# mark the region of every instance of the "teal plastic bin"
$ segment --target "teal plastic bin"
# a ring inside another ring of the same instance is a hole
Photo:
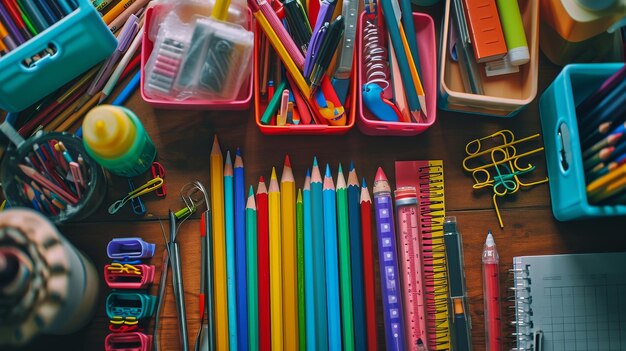
[[[100,17],[98,13],[89,0],[76,0],[78,7],[71,13],[19,47],[0,58],[0,109],[15,112],[22,110],[49,94],[109,56],[117,46],[117,41]],[[32,64],[27,62],[36,55],[42,57]],[[52,54],[46,51],[51,48]]]
[[[586,193],[586,186],[575,106],[590,95],[610,76],[622,67],[624,63],[603,63],[601,64],[572,64],[565,66],[561,72],[550,86],[546,90],[539,101],[542,128],[549,179],[549,184],[552,203],[552,209],[555,219],[562,221],[597,217],[626,215],[626,205],[608,206],[599,206],[589,204]]]

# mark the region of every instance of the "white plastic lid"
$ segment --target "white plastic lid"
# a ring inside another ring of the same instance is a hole
[[[509,60],[512,65],[519,66],[525,64],[529,62],[530,58],[528,47],[524,46],[523,47],[519,47],[515,48],[509,50],[508,53]]]

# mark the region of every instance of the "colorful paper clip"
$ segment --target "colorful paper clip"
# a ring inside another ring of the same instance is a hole
[[[132,209],[135,214],[140,216],[145,214],[146,213],[146,209],[141,199],[142,198],[138,196],[136,197],[131,199],[131,205]],[[133,184],[132,178],[128,178],[128,183],[131,194],[135,189],[134,182]]]
[[[137,332],[141,332],[143,329],[139,327],[138,323],[134,325],[118,324],[112,323],[110,324],[109,325],[109,331],[113,333],[124,333]]]
[[[131,328],[129,327],[138,327],[139,321],[137,317],[131,316],[113,316],[110,320],[110,325],[123,327],[124,326]]]
[[[104,266],[104,278],[108,286],[113,289],[144,289],[154,281],[155,267],[156,266],[152,265],[139,264],[137,265],[117,263],[113,263]]]
[[[164,168],[160,163],[156,161],[152,163],[151,170],[152,177],[155,178],[159,177],[164,179],[165,177],[165,173],[166,173]],[[166,183],[163,183],[161,187],[155,191],[155,194],[159,197],[166,197],[167,193]]]
[[[115,201],[108,209],[109,214],[114,214],[120,209],[129,201],[139,196],[143,195],[160,188],[163,184],[163,178],[157,177],[152,179],[145,184],[138,188],[130,192],[122,199]]]
[[[129,237],[127,238],[115,238],[110,241],[107,246],[107,254],[109,258],[119,260],[127,261],[135,259],[141,259],[150,258],[153,256],[156,245],[151,243],[145,242],[142,238],[136,237]]]
[[[105,341],[105,351],[147,351],[152,350],[152,336],[139,332],[131,332],[129,333],[112,333],[106,336]]]
[[[106,300],[106,313],[112,324],[117,324],[112,321],[118,318],[126,318],[133,317],[138,320],[151,317],[154,311],[156,303],[156,297],[142,293],[128,292],[120,292],[114,291],[109,294]],[[124,322],[124,324],[131,325],[125,322]]]

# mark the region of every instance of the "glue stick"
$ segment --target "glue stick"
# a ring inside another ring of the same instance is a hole
[[[516,0],[497,0],[497,6],[508,52],[508,58],[511,64],[515,66],[519,66],[528,63],[530,59],[529,50],[519,8],[518,1]]]
[[[87,113],[83,123],[83,142],[87,153],[103,167],[114,174],[125,177],[133,177],[143,173],[149,169],[156,155],[156,149],[152,141],[146,132],[141,122],[133,112],[121,106],[100,105]]]

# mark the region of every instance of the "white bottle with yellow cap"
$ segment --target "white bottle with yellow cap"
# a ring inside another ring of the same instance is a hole
[[[88,154],[102,166],[114,174],[126,177],[132,177],[143,173],[149,169],[156,155],[156,147],[146,132],[141,122],[133,112],[121,106],[100,105],[88,112],[83,122],[83,143]]]

